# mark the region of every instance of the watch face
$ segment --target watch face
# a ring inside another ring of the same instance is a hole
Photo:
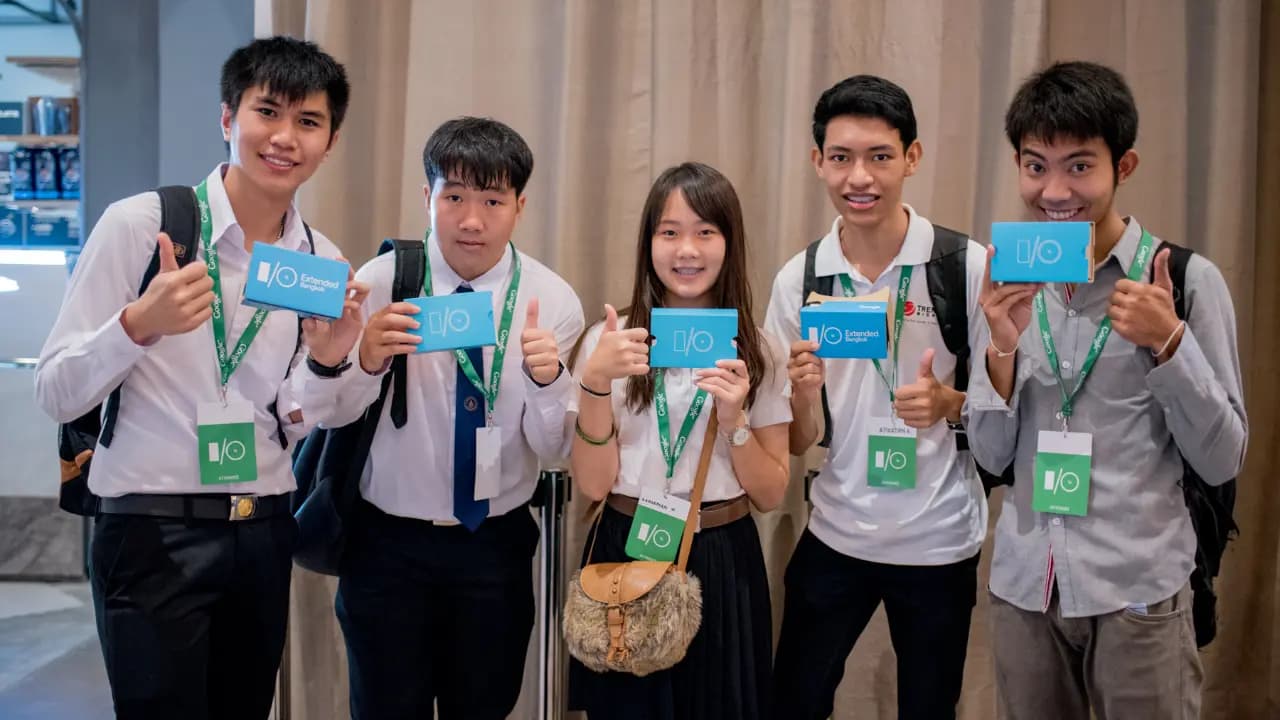
[[[750,437],[750,431],[748,427],[744,426],[736,429],[733,433],[731,439],[731,443],[735,446],[741,446],[746,444]]]

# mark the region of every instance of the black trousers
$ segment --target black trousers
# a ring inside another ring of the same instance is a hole
[[[345,636],[349,663],[352,717],[356,720],[431,718],[434,701],[440,719],[497,720],[508,717],[518,699],[534,620],[533,557],[540,533],[527,505],[487,520],[473,533],[461,526],[437,526],[428,522],[389,515],[361,499],[358,503],[344,556],[335,609]]]
[[[240,522],[170,519],[100,513],[94,525],[89,566],[97,624],[117,717],[123,720],[252,720],[269,717],[287,624],[292,552],[298,528],[290,514]]]
[[[976,600],[977,556],[954,564],[938,566],[906,566],[875,563],[846,556],[831,548],[805,530],[785,574],[785,610],[775,662],[776,705],[787,718],[820,720],[830,717],[848,656],[879,604],[884,603],[898,670],[898,717],[902,720],[937,720],[954,718],[961,690],[971,616]]]

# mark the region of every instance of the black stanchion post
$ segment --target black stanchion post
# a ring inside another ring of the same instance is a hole
[[[565,713],[564,680],[565,653],[562,639],[560,613],[563,603],[564,573],[564,531],[563,512],[567,497],[569,479],[567,471],[560,469],[549,469],[541,472],[537,489],[530,504],[539,508],[541,536],[540,555],[540,579],[538,591],[540,614],[538,621],[539,643],[539,720],[560,720]]]

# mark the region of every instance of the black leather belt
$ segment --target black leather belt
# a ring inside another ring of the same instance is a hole
[[[103,497],[100,502],[100,512],[107,514],[134,515],[169,518],[234,521],[270,518],[277,515],[291,513],[290,494],[264,496],[227,494],[131,494],[118,497]]]

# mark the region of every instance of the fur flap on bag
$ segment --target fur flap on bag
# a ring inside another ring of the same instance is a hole
[[[678,572],[667,563],[668,569],[651,589],[628,602],[613,604],[592,599],[584,589],[581,570],[575,573],[569,585],[563,616],[563,632],[570,654],[595,672],[617,671],[642,676],[671,667],[681,661],[700,626],[702,614],[702,602],[700,581],[690,574]],[[616,563],[610,573],[623,574],[628,566],[642,563]],[[611,633],[620,630],[621,649],[612,641]],[[615,629],[611,631],[610,610],[616,610]],[[588,566],[588,570],[601,566]]]

